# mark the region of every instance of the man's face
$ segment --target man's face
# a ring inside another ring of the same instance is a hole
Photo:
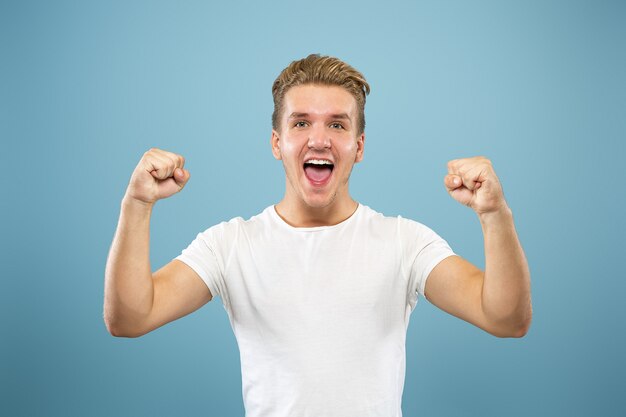
[[[303,85],[290,88],[284,98],[284,110],[281,116],[280,132],[273,130],[271,139],[272,149],[275,158],[283,161],[287,179],[286,199],[293,202],[301,202],[312,208],[320,208],[327,207],[334,202],[342,203],[349,199],[348,182],[353,165],[363,159],[365,134],[358,134],[357,105],[355,98],[343,88],[335,86]]]

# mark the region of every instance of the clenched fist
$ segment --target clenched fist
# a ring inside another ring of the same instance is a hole
[[[484,157],[474,157],[472,158],[457,159],[448,162],[448,175],[445,176],[444,183],[450,195],[459,202],[470,207],[479,215],[494,212],[507,207],[504,197],[501,185],[492,166],[491,161]]]
[[[126,193],[126,197],[138,201],[149,204],[153,204],[157,201],[168,197],[180,191],[185,185],[190,177],[190,172],[184,169],[185,160],[181,155],[155,148],[152,148],[144,154],[132,174]]]

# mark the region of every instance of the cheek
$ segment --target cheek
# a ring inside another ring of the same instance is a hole
[[[350,159],[355,158],[358,150],[358,146],[356,142],[351,141],[344,144],[343,145],[341,149],[341,153],[347,157],[352,158]]]
[[[283,141],[281,148],[281,154],[282,154],[284,158],[293,159],[296,152],[295,147],[293,143],[288,141]]]
[[[295,164],[299,163],[300,158],[299,157],[302,149],[301,145],[297,138],[289,137],[282,140],[280,148],[283,160],[289,164]]]

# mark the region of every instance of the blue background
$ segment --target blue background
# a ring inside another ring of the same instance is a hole
[[[532,270],[534,323],[524,339],[498,339],[420,300],[409,325],[403,410],[406,416],[555,416],[624,415],[625,343],[624,207],[626,190],[623,166],[626,134],[626,3],[617,1],[518,1],[315,2],[18,1],[0,3],[0,104],[2,237],[0,295],[0,414],[10,416],[243,416],[238,349],[220,299],[190,315],[138,339],[112,338],[102,320],[104,266],[117,222],[120,202],[134,167],[145,150],[155,146],[185,155],[192,178],[184,192],[156,204],[151,226],[151,258],[153,270],[172,260],[204,228],[236,216],[249,217],[283,197],[283,169],[270,153],[271,83],[285,65],[314,51],[338,56],[363,72],[373,88],[367,104],[366,154],[350,181],[354,198],[388,215],[401,215],[426,223],[449,241],[456,252],[483,266],[482,234],[475,215],[449,198],[442,184],[448,159],[482,154],[491,158],[503,184]]]

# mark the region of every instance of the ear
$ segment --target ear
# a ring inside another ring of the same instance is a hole
[[[270,141],[272,150],[272,153],[275,158],[276,159],[281,161],[282,157],[280,149],[279,135],[277,131],[273,129],[272,132]]]
[[[355,163],[361,162],[363,158],[365,139],[365,135],[363,132],[357,139],[357,150],[356,154]]]

